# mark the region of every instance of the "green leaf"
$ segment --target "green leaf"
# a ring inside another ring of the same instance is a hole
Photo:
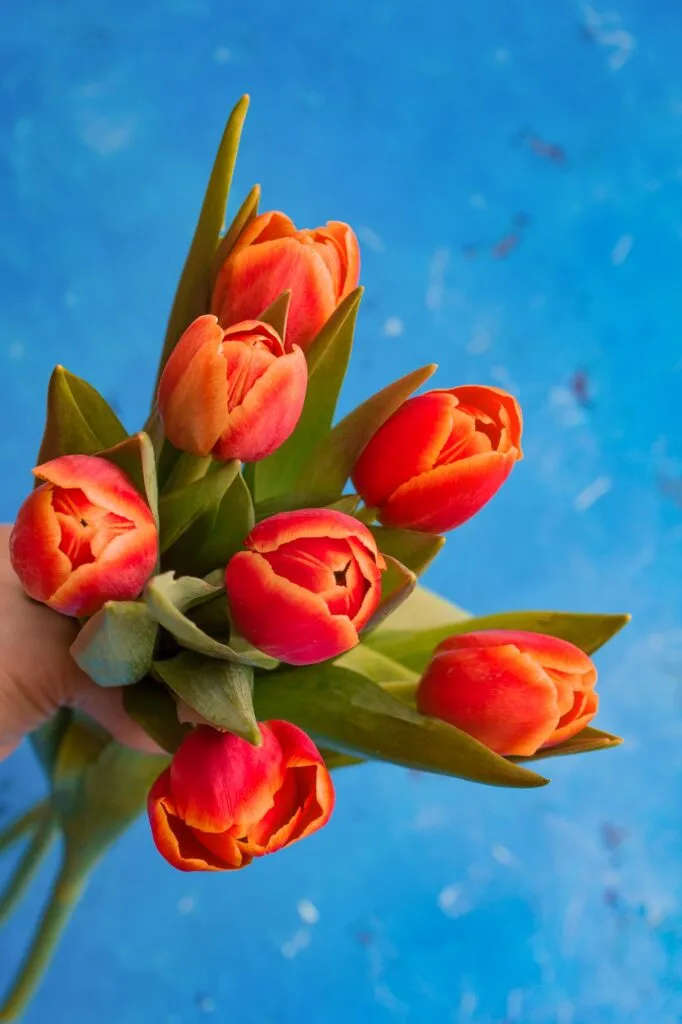
[[[224,263],[241,233],[257,214],[261,191],[260,186],[256,184],[250,191],[240,207],[228,230],[220,240],[215,252],[212,263],[211,288],[212,288]]]
[[[329,748],[324,748],[320,747],[318,752],[323,756],[327,769],[331,771],[341,768],[366,763],[365,759],[346,754]]]
[[[272,455],[258,463],[256,469],[256,492],[258,501],[266,500],[281,494],[297,490],[294,481],[305,478],[305,469],[311,465],[311,458],[318,443],[330,428],[351,352],[355,322],[363,289],[358,288],[343,300],[315,340],[307,355],[309,376],[304,408],[298,424],[290,438]]]
[[[71,646],[70,653],[79,667],[102,687],[126,686],[137,682],[145,676],[151,667],[158,630],[158,626],[144,603],[133,601],[110,601],[86,622]]]
[[[352,512],[357,506],[358,500],[357,496],[346,496],[339,499],[333,494],[323,495],[306,492],[295,492],[276,496],[264,501],[259,501],[255,507],[255,520],[259,522],[276,514],[301,509],[329,507]]]
[[[276,660],[252,648],[239,652],[232,647],[214,639],[202,630],[183,613],[189,609],[220,594],[222,588],[215,586],[201,579],[185,576],[175,579],[174,572],[167,572],[152,578],[145,588],[145,598],[151,613],[158,623],[174,636],[180,645],[190,650],[222,660],[243,664],[248,664],[267,669],[277,666]]]
[[[250,493],[242,475],[238,474],[218,506],[210,513],[200,516],[173,547],[168,550],[165,561],[175,569],[183,572],[205,574],[214,569],[225,566],[233,555],[243,547],[243,542],[255,523],[255,516]]]
[[[283,342],[286,335],[286,328],[291,296],[291,291],[287,290],[270,304],[259,316],[258,320],[268,324],[276,330]]]
[[[263,721],[272,718],[289,720],[320,740],[323,745],[337,747],[350,754],[379,759],[422,770],[442,773],[493,785],[523,787],[543,785],[547,780],[500,757],[468,735],[441,721],[423,716],[361,675],[328,663],[303,668],[281,670],[257,678],[254,696],[257,719]]]
[[[72,709],[62,707],[42,726],[30,735],[29,739],[48,779],[52,778],[61,742],[73,719],[74,713]]]
[[[125,439],[128,433],[104,398],[86,381],[72,374],[61,366],[56,366],[48,384],[47,413],[46,424],[38,458],[40,464],[64,454],[94,454]]]
[[[192,321],[207,311],[210,303],[212,265],[224,219],[242,129],[248,107],[249,99],[245,95],[236,105],[229,118],[217,153],[196,229],[181,275],[170,315],[156,381],[155,393],[162,370],[178,340]]]
[[[316,447],[303,475],[306,488],[324,493],[342,491],[361,453],[376,432],[403,403],[407,398],[432,376],[437,368],[436,364],[431,364],[412,372],[378,392],[352,411],[331,430]]]
[[[391,617],[390,621],[382,623],[372,635],[372,644],[379,636],[400,631],[415,632],[426,630],[451,623],[455,624],[471,618],[470,613],[425,587],[419,583],[408,599]]]
[[[417,576],[396,559],[387,554],[385,557],[387,568],[382,577],[382,596],[379,604],[363,629],[363,633],[368,633],[375,629],[407,600],[415,588],[417,581]]]
[[[174,693],[214,727],[231,732],[258,747],[263,742],[253,708],[253,669],[248,666],[219,661],[189,652],[185,652],[172,659],[154,663],[154,673],[167,684]]]
[[[366,642],[376,649],[416,671],[423,671],[430,659],[435,647],[447,637],[457,634],[482,630],[522,630],[551,635],[569,641],[587,653],[592,654],[622,628],[630,620],[628,615],[587,614],[564,612],[538,611],[520,611],[503,613],[481,617],[469,617],[429,629],[413,630],[389,630],[369,636]]]
[[[419,678],[419,674],[414,672],[361,642],[355,647],[334,660],[334,664],[340,667],[348,669],[368,679],[381,685],[394,681],[403,681],[415,688]]]
[[[180,723],[178,719],[176,700],[165,686],[148,678],[134,685],[126,688],[123,694],[123,704],[127,713],[161,749],[170,754],[175,753],[182,741],[192,730],[192,725]]]
[[[371,529],[380,551],[385,555],[396,559],[418,576],[423,573],[445,544],[445,538],[441,536],[428,534],[406,529],[396,529],[379,526],[375,526]]]
[[[119,444],[97,453],[102,457],[113,463],[125,472],[131,479],[142,496],[146,497],[147,502],[158,524],[158,492],[156,476],[156,467],[152,442],[146,433],[141,432],[127,438]]]
[[[166,552],[198,518],[206,513],[215,515],[222,500],[234,481],[240,469],[240,462],[235,459],[217,467],[217,470],[186,486],[163,495],[159,503],[161,551]]]
[[[512,759],[518,763],[522,763],[554,757],[585,753],[617,747],[623,742],[621,738],[598,729],[588,726],[575,736],[555,746],[540,750],[530,757]]]

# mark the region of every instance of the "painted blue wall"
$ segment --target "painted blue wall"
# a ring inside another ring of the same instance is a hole
[[[410,1021],[488,1024],[675,1024],[682,1014],[679,783],[682,764],[682,609],[682,437],[680,426],[682,288],[682,25],[676,5],[663,0],[620,0],[612,15],[566,0],[428,0],[260,1],[239,5],[209,0],[30,0],[6,5],[0,44],[0,515],[10,519],[28,487],[50,369],[59,360],[100,387],[132,428],[143,418],[164,322],[226,112],[241,91],[254,97],[236,182],[237,196],[260,180],[266,207],[282,208],[307,227],[335,217],[355,224],[362,242],[366,293],[345,407],[427,358],[439,359],[441,385],[484,381],[513,389],[525,405],[525,459],[494,503],[452,536],[428,582],[462,605],[483,612],[522,606],[633,611],[634,624],[599,656],[602,726],[627,740],[616,752],[549,763],[554,784],[544,791],[503,792],[381,766],[352,769],[337,776],[338,810],[325,832],[236,876],[182,876],[158,860],[143,821],[123,839],[97,875],[26,1024],[181,1024],[208,1019],[256,1024]],[[2,814],[19,810],[41,785],[27,750],[0,767]],[[0,986],[8,979],[38,909],[37,892],[0,938]],[[492,250],[520,222],[520,243],[502,260]],[[553,159],[534,137],[564,147],[565,161]],[[587,374],[589,403],[576,394],[575,372]]]

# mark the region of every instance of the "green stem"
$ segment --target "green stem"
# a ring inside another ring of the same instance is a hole
[[[87,877],[85,872],[75,871],[67,859],[63,864],[52,890],[49,901],[38,926],[34,939],[4,1004],[0,1009],[0,1022],[11,1022],[19,1018],[33,994],[54,952],[60,937],[83,890]]]
[[[243,464],[242,471],[243,477],[251,495],[252,500],[255,506],[256,498],[256,462]]]
[[[212,460],[211,456],[198,457],[184,451],[177,460],[164,486],[164,491],[172,491],[182,488],[203,478],[211,465]]]
[[[48,852],[56,831],[56,824],[51,816],[45,815],[28,847],[16,868],[0,899],[0,926],[11,914],[19,902]]]
[[[26,834],[32,830],[38,825],[45,816],[48,810],[48,806],[47,801],[42,801],[36,805],[23,815],[8,825],[0,834],[0,852],[9,848]]]
[[[399,680],[379,683],[382,689],[389,693],[393,696],[409,704],[414,707],[416,692],[418,681],[407,681]]]

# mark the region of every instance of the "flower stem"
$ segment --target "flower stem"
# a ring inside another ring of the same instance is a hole
[[[55,883],[47,906],[39,923],[34,939],[5,1002],[0,1009],[0,1022],[10,1022],[18,1019],[32,996],[55,949],[60,937],[83,890],[87,877],[86,873],[74,869],[67,859],[63,864]]]
[[[36,805],[23,815],[9,824],[0,834],[0,852],[10,848],[12,845],[37,826],[46,815],[48,811],[48,805],[46,801],[42,801]]]
[[[0,897],[0,927],[17,905],[41,864],[50,847],[56,831],[56,824],[51,816],[45,815],[37,829],[30,844],[20,860],[3,893]]]

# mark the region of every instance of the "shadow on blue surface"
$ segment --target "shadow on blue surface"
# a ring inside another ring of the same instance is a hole
[[[131,428],[142,420],[169,302],[226,112],[242,90],[254,97],[234,193],[262,182],[265,206],[285,209],[303,227],[340,217],[356,226],[363,247],[365,300],[344,407],[434,354],[440,361],[439,383],[493,382],[514,390],[525,406],[525,459],[494,503],[454,534],[427,582],[476,612],[535,606],[634,612],[634,624],[598,657],[602,710],[598,724],[626,736],[624,746],[607,755],[550,762],[553,786],[536,792],[501,792],[381,766],[348,769],[337,776],[338,810],[325,832],[234,877],[181,876],[158,860],[143,821],[119,845],[96,876],[26,1024],[174,1024],[211,1019],[257,1024],[408,1021],[496,1024],[675,1024],[682,1014],[680,876],[682,462],[679,420],[682,220],[682,84],[679,67],[682,26],[675,5],[625,0],[612,15],[570,2],[419,3],[350,0],[342,5],[267,0],[240,7],[204,0],[151,0],[149,4],[32,0],[6,13],[0,50],[1,323],[0,514],[10,519],[26,491],[42,424],[45,385],[53,363],[62,362],[100,387]],[[23,807],[41,784],[28,750],[0,767],[1,814]],[[0,985],[8,978],[38,907],[35,895],[0,938]]]

